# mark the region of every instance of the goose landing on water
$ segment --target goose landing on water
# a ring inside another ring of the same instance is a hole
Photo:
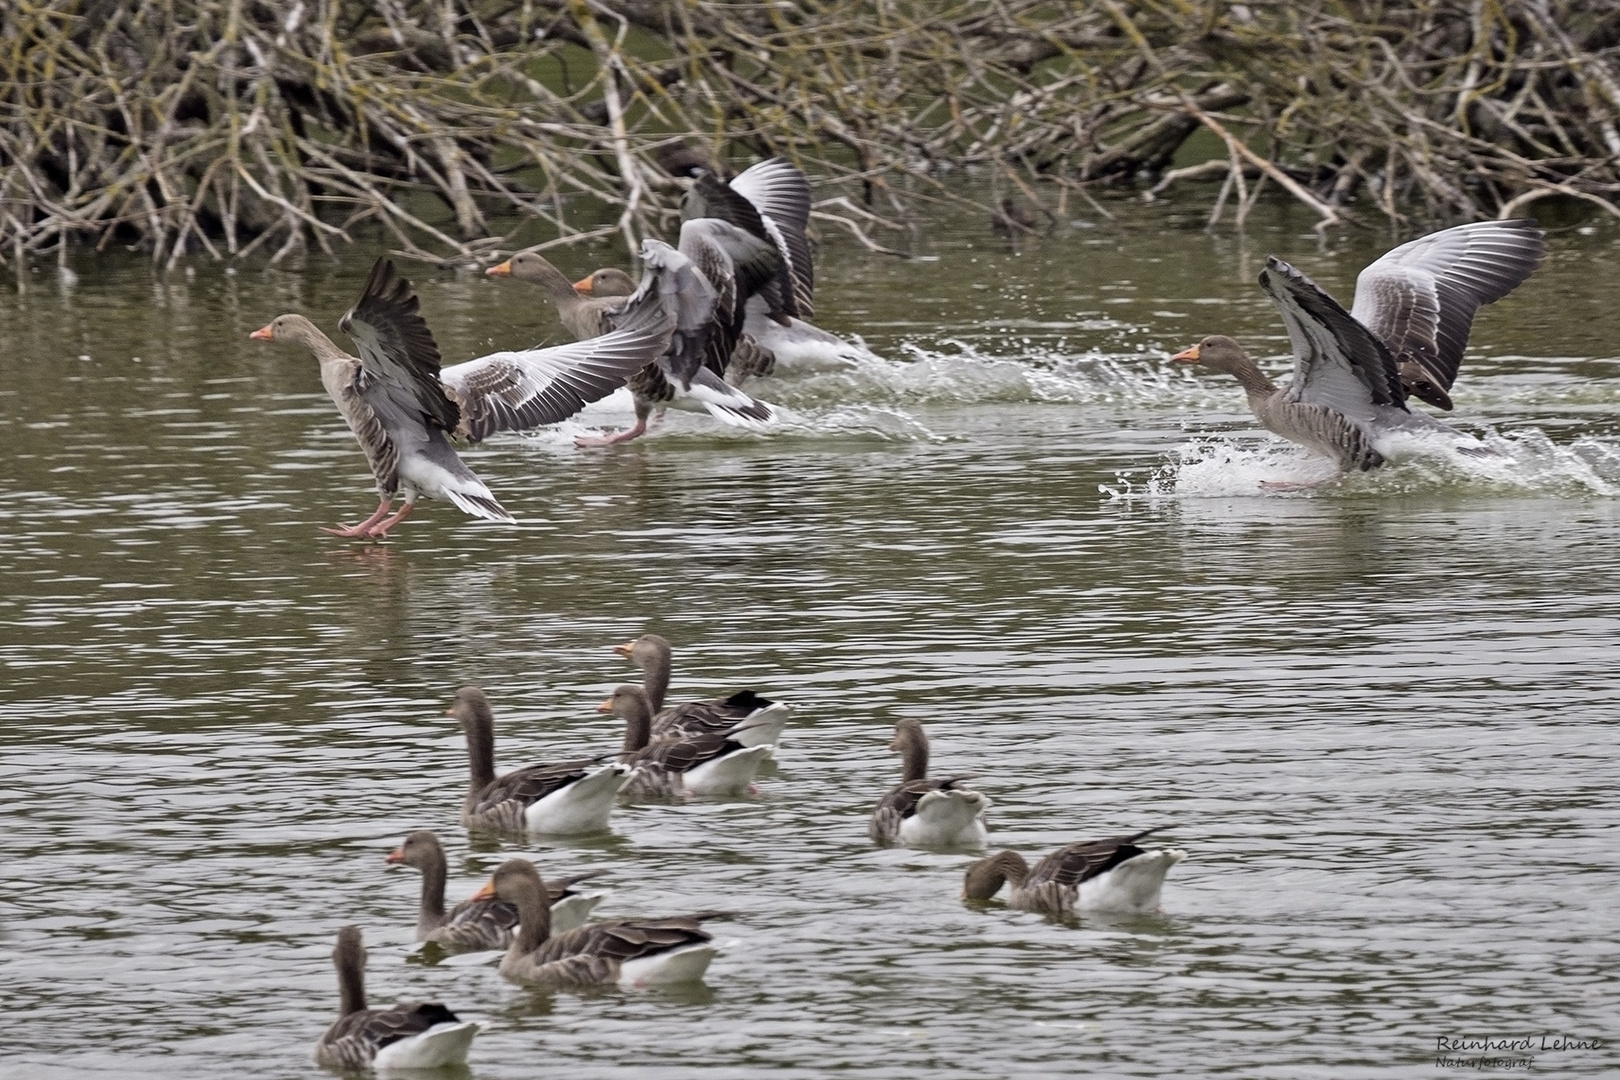
[[[1040,860],[1032,869],[1017,852],[1005,851],[972,864],[966,872],[962,896],[973,901],[990,900],[1006,882],[1012,883],[1008,903],[1013,908],[1063,915],[1081,911],[1124,913],[1143,913],[1158,910],[1163,883],[1170,869],[1187,855],[1181,849],[1157,849],[1147,852],[1135,843],[1156,830],[1149,829],[1127,837],[1068,845]]]
[[[983,847],[987,840],[983,814],[992,802],[984,795],[962,785],[972,777],[965,775],[938,780],[927,778],[929,744],[921,723],[907,718],[896,723],[896,732],[889,748],[903,755],[903,782],[886,794],[872,815],[868,832],[873,841],[922,848]]]
[[[1212,335],[1170,358],[1234,375],[1242,385],[1254,415],[1266,429],[1334,459],[1342,470],[1369,470],[1382,464],[1401,436],[1442,437],[1466,454],[1490,453],[1475,439],[1407,405],[1411,396],[1450,411],[1450,394],[1478,307],[1501,299],[1529,277],[1545,254],[1544,234],[1531,219],[1466,224],[1416,239],[1387,253],[1359,274],[1353,307],[1348,313],[1304,274],[1270,256],[1259,282],[1283,315],[1294,354],[1294,374],[1287,386],[1277,387],[1232,337]]]
[[[389,1009],[367,1008],[364,985],[366,956],[359,928],[350,925],[340,930],[333,954],[340,990],[340,1016],[318,1040],[313,1055],[315,1063],[331,1069],[354,1070],[371,1067],[381,1071],[397,1069],[431,1069],[464,1064],[469,1048],[480,1027],[476,1022],[464,1022],[443,1005],[435,1002],[401,1003]]]

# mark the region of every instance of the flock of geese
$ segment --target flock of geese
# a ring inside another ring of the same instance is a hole
[[[344,537],[385,538],[423,496],[447,500],[469,515],[507,523],[514,519],[456,452],[455,444],[556,423],[627,385],[635,403],[635,424],[624,432],[576,440],[582,446],[609,446],[640,437],[656,409],[685,404],[736,425],[764,424],[775,412],[741,386],[793,356],[847,358],[858,350],[812,324],[814,277],[809,239],[810,186],[802,171],[779,158],[762,161],[728,181],[700,159],[677,147],[662,160],[671,173],[691,178],[678,244],[644,240],[641,281],[608,267],[574,283],[537,253],[521,252],[486,273],[539,286],[577,341],[556,347],[500,352],[445,367],[413,290],[386,258],[376,261],[359,300],[338,322],[360,354],[348,355],[302,314],[284,314],[250,336],[304,346],[317,356],[323,384],[359,442],[375,475],[380,503],[363,521],[325,531]],[[1545,255],[1544,235],[1533,220],[1474,222],[1398,246],[1363,270],[1349,311],[1292,266],[1269,257],[1259,283],[1281,312],[1294,353],[1294,378],[1279,388],[1230,336],[1209,336],[1171,358],[1236,376],[1262,426],[1333,460],[1344,471],[1377,468],[1409,436],[1437,437],[1461,453],[1490,454],[1482,443],[1409,405],[1414,398],[1446,411],[1476,310],[1505,296],[1530,276]],[[511,834],[578,834],[606,831],[612,809],[624,800],[747,793],[795,710],[751,691],[665,708],[671,662],[668,642],[647,634],[617,649],[643,670],[642,684],[621,686],[598,707],[626,724],[622,753],[495,772],[493,712],[480,689],[463,688],[450,710],[467,736],[470,786],[459,819],[464,828]],[[498,972],[516,982],[551,986],[646,985],[698,979],[717,950],[702,923],[720,912],[588,922],[596,897],[577,888],[586,875],[544,878],[530,859],[506,860],[478,894],[445,911],[445,853],[434,832],[411,833],[387,861],[419,869],[423,886],[415,936],[448,951],[505,950]],[[981,859],[965,872],[963,897],[986,901],[1008,885],[1010,906],[1049,913],[1155,911],[1166,876],[1184,852],[1140,847],[1147,832],[1067,846],[1030,865],[1012,850]],[[317,1042],[315,1060],[330,1067],[420,1068],[463,1062],[478,1028],[435,1002],[366,1008],[362,935],[352,925],[339,933],[335,953],[341,1016]],[[967,785],[971,775],[929,777],[927,734],[914,720],[901,720],[890,746],[903,760],[901,783],[881,798],[870,819],[872,841],[926,848],[984,848],[989,799]]]
[[[465,686],[448,711],[464,730],[470,779],[459,820],[466,829],[512,836],[589,834],[605,831],[618,803],[691,794],[734,796],[750,793],[760,764],[773,754],[796,707],[748,691],[664,707],[672,665],[670,644],[659,635],[647,634],[614,649],[642,669],[642,683],[621,685],[597,708],[625,721],[624,747],[618,755],[525,766],[496,775],[493,712],[482,690]],[[422,883],[415,938],[447,953],[502,950],[499,975],[520,984],[553,987],[665,985],[701,979],[718,949],[702,923],[727,914],[713,911],[662,917],[587,921],[600,896],[577,887],[592,874],[543,876],[532,860],[512,857],[499,865],[483,889],[446,911],[447,859],[436,833],[413,831],[385,861],[418,869]],[[1010,849],[970,864],[961,893],[970,901],[988,901],[1010,882],[1008,906],[1060,916],[1082,911],[1140,913],[1157,910],[1166,874],[1186,853],[1177,849],[1145,850],[1137,844],[1153,829],[1129,836],[1067,845],[1031,865]],[[315,1044],[315,1062],[331,1068],[426,1069],[464,1062],[478,1027],[436,1002],[408,1002],[384,1010],[366,1007],[365,954],[359,927],[342,928],[333,955],[339,985],[340,1015]],[[929,744],[921,723],[899,720],[890,748],[903,758],[901,782],[880,799],[870,819],[869,836],[877,843],[934,849],[984,848],[988,838],[983,816],[991,800],[966,785],[969,776],[929,777]]]
[[[642,436],[654,411],[672,405],[701,409],[729,424],[751,426],[770,422],[776,411],[740,388],[749,376],[769,374],[785,358],[855,359],[862,351],[806,321],[813,314],[814,272],[808,233],[812,190],[802,170],[778,158],[761,161],[727,182],[687,148],[675,147],[661,159],[672,174],[690,177],[678,245],[644,239],[640,283],[617,268],[603,268],[574,283],[537,252],[520,252],[485,273],[540,286],[577,342],[554,347],[498,352],[446,367],[414,293],[387,258],[376,261],[359,300],[338,322],[360,352],[348,355],[305,316],[285,313],[249,336],[304,346],[317,356],[324,386],[360,444],[376,479],[380,503],[357,524],[324,530],[337,536],[383,539],[424,496],[448,500],[469,515],[499,522],[515,520],[458,455],[451,439],[475,443],[493,434],[555,424],[627,385],[635,403],[635,424],[621,433],[575,439],[580,447],[615,445]],[[1236,377],[1262,427],[1335,460],[1341,471],[1370,470],[1415,438],[1434,438],[1464,454],[1489,455],[1484,443],[1410,406],[1413,397],[1446,412],[1477,308],[1502,298],[1528,278],[1545,255],[1544,233],[1531,218],[1462,224],[1395,247],[1361,272],[1349,312],[1293,266],[1269,256],[1259,282],[1284,317],[1294,356],[1293,379],[1280,388],[1233,338],[1214,334],[1171,357]]]

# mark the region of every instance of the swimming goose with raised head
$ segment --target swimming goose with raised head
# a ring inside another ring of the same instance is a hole
[[[622,791],[627,799],[681,795],[737,795],[751,792],[758,767],[775,749],[771,743],[746,745],[742,742],[756,722],[745,719],[720,733],[670,737],[651,741],[652,705],[643,687],[624,684],[597,708],[599,712],[611,713],[626,722],[624,746],[618,761],[633,770]],[[767,718],[756,723],[765,724],[773,722]]]
[[[927,778],[929,744],[921,723],[909,718],[898,721],[889,749],[903,755],[903,781],[883,797],[872,815],[868,835],[878,843],[898,843],[911,847],[982,847],[987,839],[983,815],[992,802],[984,795],[962,785],[972,774],[940,779]]]
[[[1442,230],[1397,247],[1364,269],[1358,277],[1353,306],[1348,312],[1304,274],[1272,256],[1258,279],[1283,316],[1295,357],[1291,382],[1279,388],[1232,337],[1213,335],[1171,357],[1235,376],[1243,387],[1254,415],[1266,429],[1332,458],[1342,470],[1369,470],[1383,464],[1391,449],[1391,436],[1428,434],[1450,437],[1461,452],[1480,454],[1485,449],[1469,436],[1407,405],[1412,396],[1446,411],[1453,407],[1449,397],[1478,307],[1503,298],[1532,274],[1545,254],[1544,234],[1532,219],[1478,222]]]
[[[479,1029],[478,1023],[462,1021],[444,1005],[436,1002],[402,1002],[389,1009],[367,1008],[364,983],[366,956],[359,927],[346,925],[339,933],[333,955],[340,991],[339,1018],[320,1036],[313,1053],[314,1062],[325,1067],[344,1070],[432,1069],[464,1063],[472,1041]]]
[[[552,986],[595,986],[616,984],[629,987],[678,983],[700,979],[718,950],[700,924],[714,913],[653,919],[624,919],[589,924],[553,937],[543,883],[533,862],[519,858],[503,862],[474,900],[496,899],[514,906],[519,914],[519,928],[499,967],[500,974],[513,981]]]
[[[593,759],[526,766],[497,777],[494,771],[493,714],[484,693],[474,686],[461,689],[447,714],[459,719],[466,737],[469,761],[469,789],[461,813],[462,826],[512,832],[578,834],[607,831],[609,815],[630,768],[616,763]]]
[[[447,913],[444,906],[448,866],[442,845],[434,831],[420,830],[407,835],[400,846],[384,858],[387,863],[414,867],[422,873],[422,885],[415,937],[418,942],[432,942],[451,952],[506,949],[519,919],[515,908],[504,902],[464,900]],[[603,894],[581,894],[573,886],[598,874],[599,870],[548,880],[547,895],[553,932],[561,933],[583,924]]]
[[[354,525],[323,530],[336,536],[381,539],[410,514],[419,496],[446,499],[470,515],[504,523],[514,520],[451,446],[452,435],[475,442],[499,431],[524,430],[566,419],[587,404],[609,394],[665,348],[672,332],[672,314],[655,287],[620,302],[626,312],[613,335],[553,348],[497,353],[442,368],[439,350],[410,285],[386,258],[376,261],[361,298],[338,323],[357,345],[360,357],[348,355],[303,315],[284,314],[250,335],[253,339],[304,345],[319,361],[322,383],[367,457],[381,500],[373,515]],[[399,511],[389,516],[395,497],[405,500]]]
[[[635,663],[643,671],[643,685],[654,712],[650,735],[651,740],[731,733],[743,724],[743,729],[732,737],[744,746],[779,743],[783,728],[797,710],[794,705],[765,698],[748,689],[723,697],[692,701],[664,708],[672,669],[672,649],[668,640],[657,634],[645,634],[629,642],[613,646],[614,651]]]
[[[1156,830],[1148,829],[1129,836],[1067,845],[1041,859],[1032,869],[1018,853],[1008,850],[972,863],[965,874],[963,898],[976,901],[990,900],[1006,882],[1012,884],[1007,904],[1013,908],[1062,915],[1083,911],[1122,913],[1139,913],[1157,910],[1164,881],[1171,868],[1186,857],[1184,850],[1169,848],[1145,850],[1135,843]]]

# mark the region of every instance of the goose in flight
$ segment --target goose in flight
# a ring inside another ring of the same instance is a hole
[[[560,421],[611,392],[667,346],[673,323],[657,274],[650,275],[644,289],[624,302],[624,315],[614,333],[595,340],[546,349],[496,353],[441,369],[439,350],[409,282],[398,275],[390,259],[376,261],[360,299],[341,319],[338,326],[354,340],[360,356],[349,356],[302,314],[283,314],[249,336],[254,339],[303,345],[319,360],[322,382],[365,453],[377,483],[380,502],[373,515],[354,525],[323,530],[336,536],[382,538],[410,514],[419,496],[448,500],[470,515],[502,523],[514,520],[485,485],[460,458],[449,439],[455,435],[474,443],[498,431],[527,429]],[[404,495],[404,505],[390,517],[394,498]]]
[[[1273,383],[1235,340],[1222,334],[1208,337],[1170,358],[1234,375],[1243,386],[1255,416],[1266,429],[1334,459],[1342,470],[1369,470],[1385,463],[1385,437],[1400,433],[1464,434],[1407,404],[1414,397],[1446,411],[1476,310],[1505,296],[1531,275],[1545,254],[1544,234],[1533,219],[1517,219],[1466,224],[1434,233],[1395,248],[1364,269],[1358,277],[1353,305],[1349,312],[1301,272],[1270,256],[1258,281],[1282,314],[1294,355],[1294,378],[1282,388]]]

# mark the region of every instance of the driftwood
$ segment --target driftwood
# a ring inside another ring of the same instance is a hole
[[[991,214],[1004,186],[1046,210],[1038,186],[1091,201],[1102,189],[1220,181],[1211,224],[1235,193],[1239,224],[1264,184],[1310,207],[1322,221],[1493,216],[1546,197],[1576,198],[1620,214],[1620,8],[1562,0],[1420,0],[1416,3],[1153,0],[1066,5],[1032,1],[802,0],[790,4],[679,0],[33,0],[0,8],[0,254],[20,259],[70,241],[140,243],[169,266],[187,253],[272,258],[350,238],[360,223],[374,222],[406,253],[438,259],[479,259],[509,239],[490,232],[535,220],[560,243],[617,233],[630,245],[669,216],[679,189],[651,163],[658,146],[685,137],[724,159],[783,153],[817,176],[826,198],[817,214],[877,250],[904,248],[907,211],[919,200],[942,200]],[[966,168],[993,182],[983,205],[951,180]],[[1188,142],[1200,133],[1225,167],[1193,169]]]

